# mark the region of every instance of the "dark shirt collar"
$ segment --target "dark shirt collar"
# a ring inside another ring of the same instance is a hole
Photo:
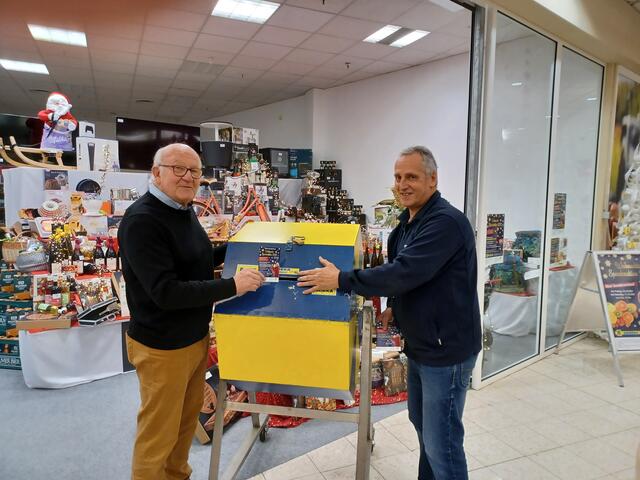
[[[409,222],[409,210],[405,209],[398,217],[399,222],[405,224],[413,223],[417,221],[424,216],[441,197],[440,191],[436,190],[425,204],[421,208],[416,214],[411,222]]]

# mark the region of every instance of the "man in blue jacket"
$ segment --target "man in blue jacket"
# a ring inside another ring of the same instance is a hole
[[[389,263],[367,270],[340,271],[330,262],[320,257],[322,268],[300,272],[298,286],[309,287],[304,293],[337,288],[366,296],[388,296],[389,308],[382,313],[383,319],[394,317],[404,337],[404,350],[409,359],[408,388],[408,410],[410,419],[417,431],[420,443],[419,480],[468,480],[466,459],[463,446],[464,434],[462,419],[466,394],[472,370],[481,347],[480,317],[477,294],[477,269],[474,232],[467,218],[442,197],[437,189],[437,165],[430,150],[420,145],[403,150],[394,167],[395,187],[405,211],[399,216],[399,224],[390,235],[387,248]]]

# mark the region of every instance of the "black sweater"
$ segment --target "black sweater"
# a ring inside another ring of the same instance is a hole
[[[131,314],[131,318],[128,333],[131,338],[149,347],[168,350],[189,346],[207,335],[214,302],[236,295],[234,279],[213,280],[213,268],[224,261],[226,247],[213,248],[204,230],[192,210],[178,210],[170,207],[149,193],[147,193],[127,209],[119,228],[118,237],[123,274],[126,282],[126,295]]]
[[[390,235],[388,242],[389,263],[372,269],[341,272],[339,277],[340,289],[352,290],[361,295],[376,295],[389,297],[395,319],[405,338],[405,350],[408,357],[423,364],[434,366],[444,366],[456,364],[479,352],[481,348],[481,324],[477,293],[477,265],[474,232],[465,215],[452,206],[436,191],[410,222],[407,209],[399,216],[399,224]]]

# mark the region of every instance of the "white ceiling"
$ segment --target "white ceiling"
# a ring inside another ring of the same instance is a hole
[[[33,115],[44,108],[48,92],[58,90],[69,95],[76,118],[111,121],[115,115],[191,124],[231,113],[301,95],[311,88],[328,88],[405,68],[466,51],[470,44],[471,11],[464,9],[454,13],[426,0],[286,0],[264,26],[210,16],[216,0],[69,0],[58,3],[47,1],[1,0],[0,5],[0,58],[46,63],[50,76],[7,71],[0,67],[0,112]],[[388,23],[433,32],[420,40],[401,49],[384,45],[364,43],[363,39]],[[28,30],[27,23],[86,31],[88,49],[33,40]]]

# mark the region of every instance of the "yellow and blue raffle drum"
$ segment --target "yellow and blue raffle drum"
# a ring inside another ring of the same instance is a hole
[[[239,388],[249,391],[263,391],[351,400],[353,396],[359,359],[357,302],[350,292],[326,291],[308,295],[303,294],[304,289],[296,285],[298,271],[320,267],[319,256],[332,262],[341,270],[351,270],[361,266],[362,247],[359,225],[306,223],[265,223],[249,223],[229,241],[224,266],[223,277],[230,278],[243,268],[263,268],[258,259],[263,252],[268,251],[278,259],[279,276],[268,281],[259,290],[216,304],[214,318],[217,338],[220,376]]]

